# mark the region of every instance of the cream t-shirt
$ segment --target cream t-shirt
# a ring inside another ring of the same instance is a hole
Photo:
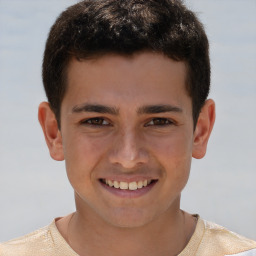
[[[239,256],[256,256],[256,242],[236,234],[218,225],[199,218],[197,224],[195,231],[189,242],[182,252],[177,256],[224,256],[228,255]],[[69,245],[58,231],[54,220],[51,224],[25,236],[0,244],[0,256],[79,256]]]

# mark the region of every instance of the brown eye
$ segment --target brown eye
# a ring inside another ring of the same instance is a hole
[[[92,125],[99,126],[104,126],[109,125],[109,121],[108,123],[104,118],[93,118],[86,120],[82,122],[82,124],[86,124],[90,125],[94,126]]]
[[[174,123],[168,119],[164,118],[153,118],[151,121],[146,124],[146,126],[154,126],[152,125],[159,126],[170,125]]]

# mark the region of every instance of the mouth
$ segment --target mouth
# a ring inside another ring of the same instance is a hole
[[[146,187],[152,183],[152,182],[156,182],[156,180],[146,180],[148,179],[138,181],[134,181],[130,182],[120,181],[104,179],[100,179],[100,180],[102,183],[114,188],[124,190],[132,190],[143,189],[141,188]]]
[[[109,191],[119,195],[126,196],[124,195],[130,196],[135,195],[139,196],[141,193],[141,195],[151,190],[152,187],[156,184],[158,180],[154,179],[146,179],[135,181],[128,182],[126,181],[120,181],[108,179],[99,179],[100,183]]]

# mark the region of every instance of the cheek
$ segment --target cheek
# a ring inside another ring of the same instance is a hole
[[[184,132],[179,134],[174,134],[163,140],[161,142],[157,141],[151,141],[151,145],[152,153],[162,167],[164,171],[166,185],[170,187],[174,190],[182,190],[186,184],[189,176],[191,163],[192,153],[192,134],[191,136]]]
[[[95,166],[99,163],[105,150],[104,145],[106,145],[102,139],[99,142],[99,139],[93,138],[88,137],[82,134],[77,135],[75,134],[67,139],[64,144],[64,154],[66,166],[67,174],[72,185],[74,182],[83,184],[93,180]]]
[[[158,159],[162,159],[163,162],[167,162],[170,164],[174,164],[174,165],[179,163],[186,159],[190,159],[192,156],[193,137],[192,132],[190,135],[188,132],[184,131],[185,132],[174,133],[168,136],[161,138],[152,138],[148,139],[148,143],[150,144],[150,148],[153,154],[155,154]]]

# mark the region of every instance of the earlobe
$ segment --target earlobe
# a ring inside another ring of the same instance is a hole
[[[210,100],[207,100],[202,108],[199,116],[194,134],[193,148],[192,155],[195,158],[199,159],[204,157],[206,153],[207,145],[210,136],[215,120],[215,104],[213,100],[209,99]]]
[[[64,160],[63,147],[62,143],[62,139],[60,131],[58,127],[57,121],[55,115],[50,107],[48,102],[43,102],[39,105],[38,112],[38,119],[42,128],[45,138],[51,157],[55,160],[60,161]]]

